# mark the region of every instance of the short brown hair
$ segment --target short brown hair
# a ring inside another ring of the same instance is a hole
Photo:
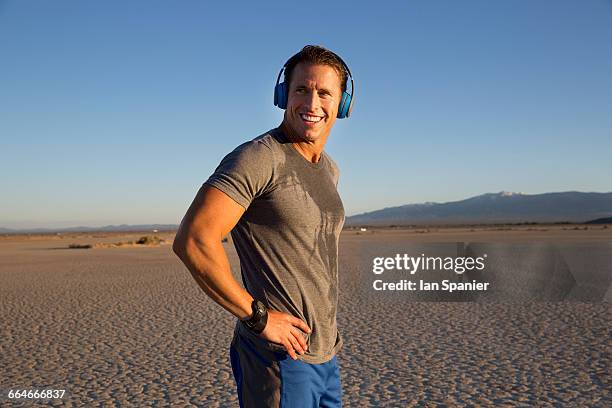
[[[295,67],[300,63],[307,63],[317,65],[326,65],[335,69],[339,76],[341,85],[341,90],[342,92],[346,91],[347,81],[347,74],[346,69],[341,59],[333,52],[323,47],[315,45],[306,45],[302,50],[290,58],[285,65],[284,77],[288,89],[290,84],[292,73]]]

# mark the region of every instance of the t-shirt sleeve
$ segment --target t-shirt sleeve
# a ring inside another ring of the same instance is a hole
[[[251,141],[239,146],[227,155],[223,159],[212,175],[205,181],[204,185],[212,186],[222,191],[246,210],[254,199],[263,193],[270,184],[272,180],[274,164],[273,153],[269,147],[257,141]]]

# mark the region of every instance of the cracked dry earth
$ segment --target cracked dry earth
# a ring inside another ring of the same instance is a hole
[[[206,297],[169,247],[72,250],[54,248],[58,242],[42,240],[7,240],[0,242],[0,316],[3,322],[0,331],[0,389],[4,393],[0,406],[116,406],[231,407],[238,406],[228,352],[234,322],[231,316]],[[410,302],[398,294],[383,295],[363,289],[371,283],[371,273],[361,264],[356,253],[367,237],[343,236],[341,244],[339,325],[345,344],[339,355],[345,407],[476,406],[547,406],[610,407],[610,310],[607,302],[524,302],[520,303]],[[66,389],[64,399],[27,401],[6,400],[8,389]],[[238,277],[237,259],[231,244],[225,244]]]

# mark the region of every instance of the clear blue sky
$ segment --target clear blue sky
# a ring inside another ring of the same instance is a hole
[[[53,227],[131,223],[178,223],[202,182],[208,177],[223,156],[237,145],[281,123],[282,111],[272,105],[272,92],[278,71],[286,59],[306,44],[321,44],[339,53],[350,66],[356,80],[356,99],[352,118],[337,121],[326,148],[341,167],[340,191],[348,215],[384,207],[428,201],[452,201],[488,192],[612,191],[612,2],[604,0],[425,1],[370,2],[314,1],[293,5],[289,2],[119,1],[0,1],[0,227]]]

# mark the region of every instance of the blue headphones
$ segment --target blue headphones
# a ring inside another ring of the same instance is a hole
[[[342,64],[348,77],[350,78],[351,86],[351,93],[344,91],[342,95],[338,110],[337,117],[338,118],[342,119],[350,116],[352,110],[354,91],[354,83],[352,75],[346,63],[336,54],[332,52]],[[299,53],[289,59],[280,70],[276,83],[274,91],[274,105],[282,109],[286,109],[288,100],[288,84],[284,81],[279,83],[281,75],[282,75],[290,61],[299,55]]]

